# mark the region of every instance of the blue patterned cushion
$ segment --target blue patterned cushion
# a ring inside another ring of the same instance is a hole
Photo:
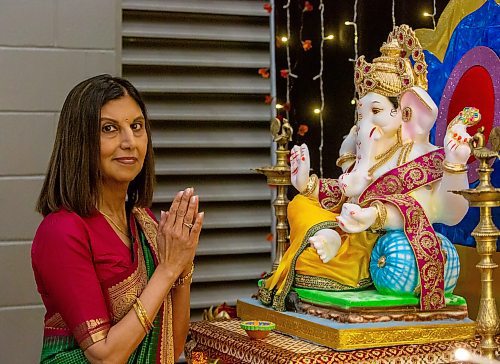
[[[397,230],[387,232],[384,236],[380,237],[372,251],[370,263],[370,272],[375,286],[380,293],[390,294],[414,295],[415,289],[419,283],[418,270],[412,249],[403,231]],[[457,252],[450,240],[437,232],[437,235],[442,243],[442,248],[445,253],[446,260],[444,276],[445,293],[452,293],[457,283],[460,269],[459,257]]]

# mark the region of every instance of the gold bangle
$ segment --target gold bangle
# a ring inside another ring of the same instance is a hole
[[[133,303],[133,307],[139,320],[145,331],[147,334],[153,327],[153,325],[148,316],[146,311],[139,298],[136,298],[136,300],[134,304]]]
[[[382,229],[385,225],[387,218],[387,209],[384,204],[380,201],[375,201],[369,206],[372,206],[376,208],[377,212],[377,217],[375,221],[369,228],[373,231],[377,231]]]
[[[336,166],[340,167],[341,168],[343,163],[344,164],[347,161],[355,160],[356,159],[356,155],[353,153],[349,152],[339,156],[339,157],[336,161]]]
[[[180,286],[182,286],[187,283],[191,284],[194,270],[194,263],[192,263],[190,272],[189,273],[182,277],[179,277],[176,282],[172,285],[172,288],[176,288]]]
[[[465,164],[453,163],[447,162],[446,160],[444,161],[443,162],[443,170],[444,170],[450,173],[456,174],[463,173],[467,172],[467,165]]]
[[[309,178],[308,182],[304,191],[301,192],[302,195],[307,197],[313,194],[318,184],[319,180],[316,174],[312,174]]]

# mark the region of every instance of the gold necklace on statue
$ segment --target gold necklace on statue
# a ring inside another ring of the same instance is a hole
[[[110,216],[103,212],[104,211],[99,210],[100,213],[105,217],[106,217],[109,222],[111,222],[112,225],[117,228],[119,232],[123,234],[123,235],[128,237],[130,235],[122,229]]]

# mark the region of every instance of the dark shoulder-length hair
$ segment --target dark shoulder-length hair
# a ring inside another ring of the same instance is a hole
[[[129,185],[127,196],[127,207],[147,207],[151,205],[154,185],[154,158],[151,137],[150,126],[145,105],[137,89],[128,81],[124,79],[105,74],[90,78],[76,85],[67,96],[60,114],[56,137],[46,177],[37,203],[36,210],[45,216],[62,208],[75,212],[81,216],[88,216],[95,212],[99,196],[99,184],[101,180],[100,163],[100,118],[101,108],[108,102],[128,95],[136,101],[144,115],[148,141],[147,150],[143,167],[139,174]]]

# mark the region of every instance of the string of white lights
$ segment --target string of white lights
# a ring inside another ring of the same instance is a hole
[[[323,0],[320,0],[319,11],[320,9],[321,31],[320,56],[320,70],[318,74],[312,78],[316,81],[319,77],[320,88],[320,92],[321,104],[319,110],[320,132],[319,159],[320,158],[319,164],[320,172],[320,177],[323,178],[323,157],[324,135],[324,126],[323,115],[325,100],[324,95],[323,72],[323,68],[324,64],[323,62],[324,54],[323,50],[325,38],[324,27],[324,5]],[[332,39],[334,36],[330,37],[327,39]]]
[[[432,16],[433,26],[434,30],[436,27],[435,17],[436,15],[436,0],[433,0],[433,12]]]
[[[396,25],[395,12],[395,0],[392,0],[392,15],[393,29]]]
[[[290,77],[298,78],[292,72],[291,67],[290,50],[289,45],[289,41],[291,37],[290,20],[290,4],[291,0],[288,0],[286,5],[283,6],[284,9],[286,9],[287,23],[287,34],[286,38],[282,36],[282,41],[286,44],[287,66],[288,74],[286,78],[287,85],[286,86],[286,104],[290,106]],[[289,121],[289,107],[287,107],[285,111],[286,111],[286,117]]]
[[[423,15],[427,17],[431,17],[432,19],[433,25],[433,29],[437,28],[436,27],[436,23],[435,18],[437,12],[436,9],[436,0],[433,0],[433,13],[431,14],[425,11]]]
[[[346,20],[345,25],[352,25],[354,29],[354,51],[355,55],[354,59],[350,58],[348,60],[354,63],[357,60],[358,56],[358,37],[357,22],[356,24],[357,18],[357,8],[358,0],[355,0],[354,5],[353,13],[354,13],[352,21],[347,21]],[[353,97],[351,100],[351,104],[354,105],[356,104],[356,92],[354,87],[354,92]],[[355,111],[355,116],[356,114],[356,109]]]

